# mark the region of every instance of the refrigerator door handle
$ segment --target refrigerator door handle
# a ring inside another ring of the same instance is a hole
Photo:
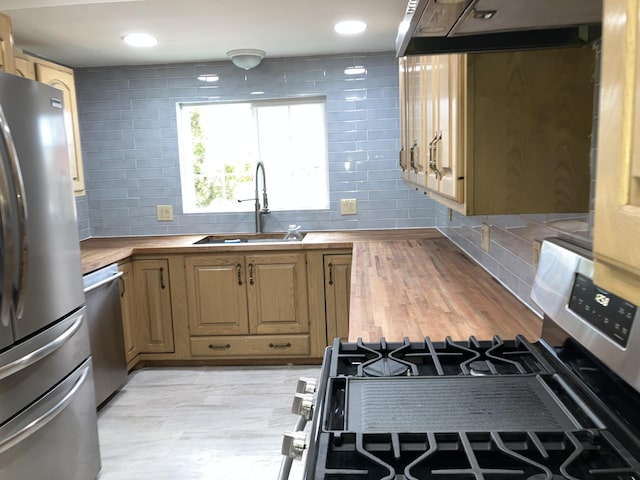
[[[45,413],[34,419],[28,418],[23,422],[24,426],[14,433],[4,439],[0,440],[0,455],[15,446],[45,426],[59,415],[73,399],[74,396],[83,384],[91,372],[91,365],[89,361],[83,368],[80,377],[75,381],[73,385],[55,405],[48,409]]]
[[[32,351],[28,354],[0,367],[0,381],[17,373],[56,351],[69,339],[76,334],[82,325],[84,315],[80,314],[69,328],[50,342]]]
[[[15,199],[18,211],[17,216],[18,231],[17,236],[19,245],[17,251],[19,268],[17,273],[18,275],[14,293],[14,306],[16,318],[21,318],[24,309],[28,262],[28,244],[26,231],[27,211],[26,197],[24,183],[14,143],[8,123],[3,112],[0,108],[0,125],[7,149],[11,176],[15,190]]]
[[[11,194],[8,182],[10,175],[7,174],[7,160],[3,154],[6,150],[8,156],[10,156],[13,145],[10,140],[10,133],[1,104],[0,107],[0,139],[4,144],[4,148],[0,150],[0,224],[4,254],[2,259],[2,278],[0,278],[0,300],[1,304],[0,311],[0,325],[6,328],[11,328],[11,314],[12,284],[13,272],[12,268],[14,264],[13,251],[13,240],[11,236],[10,215],[9,207]]]

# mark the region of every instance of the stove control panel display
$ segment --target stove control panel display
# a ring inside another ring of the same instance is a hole
[[[596,286],[590,278],[578,273],[574,283],[569,304],[570,309],[622,347],[626,347],[634,317],[636,313],[636,306],[615,295],[608,292]]]

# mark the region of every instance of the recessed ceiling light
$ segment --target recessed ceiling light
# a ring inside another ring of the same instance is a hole
[[[340,22],[334,25],[334,29],[337,33],[341,34],[350,35],[357,34],[361,33],[365,31],[367,26],[365,22],[355,20],[346,21]]]
[[[150,47],[154,46],[158,43],[156,38],[151,35],[143,33],[131,33],[133,34],[128,34],[122,37],[124,42],[131,46],[138,47]]]

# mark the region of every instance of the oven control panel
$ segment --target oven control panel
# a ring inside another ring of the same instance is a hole
[[[625,349],[627,345],[632,324],[636,312],[636,306],[615,295],[608,292],[596,286],[590,278],[577,272],[569,303],[569,309],[575,313]]]

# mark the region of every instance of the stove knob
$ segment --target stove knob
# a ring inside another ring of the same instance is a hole
[[[296,391],[298,393],[315,393],[317,386],[317,379],[305,377],[301,377],[298,381]]]
[[[285,432],[282,447],[281,453],[286,456],[298,460],[302,458],[304,450],[306,449],[306,434],[303,432]]]
[[[312,418],[312,414],[314,397],[313,394],[303,393],[296,393],[294,396],[291,412],[294,414],[299,415],[303,417],[308,421]]]

